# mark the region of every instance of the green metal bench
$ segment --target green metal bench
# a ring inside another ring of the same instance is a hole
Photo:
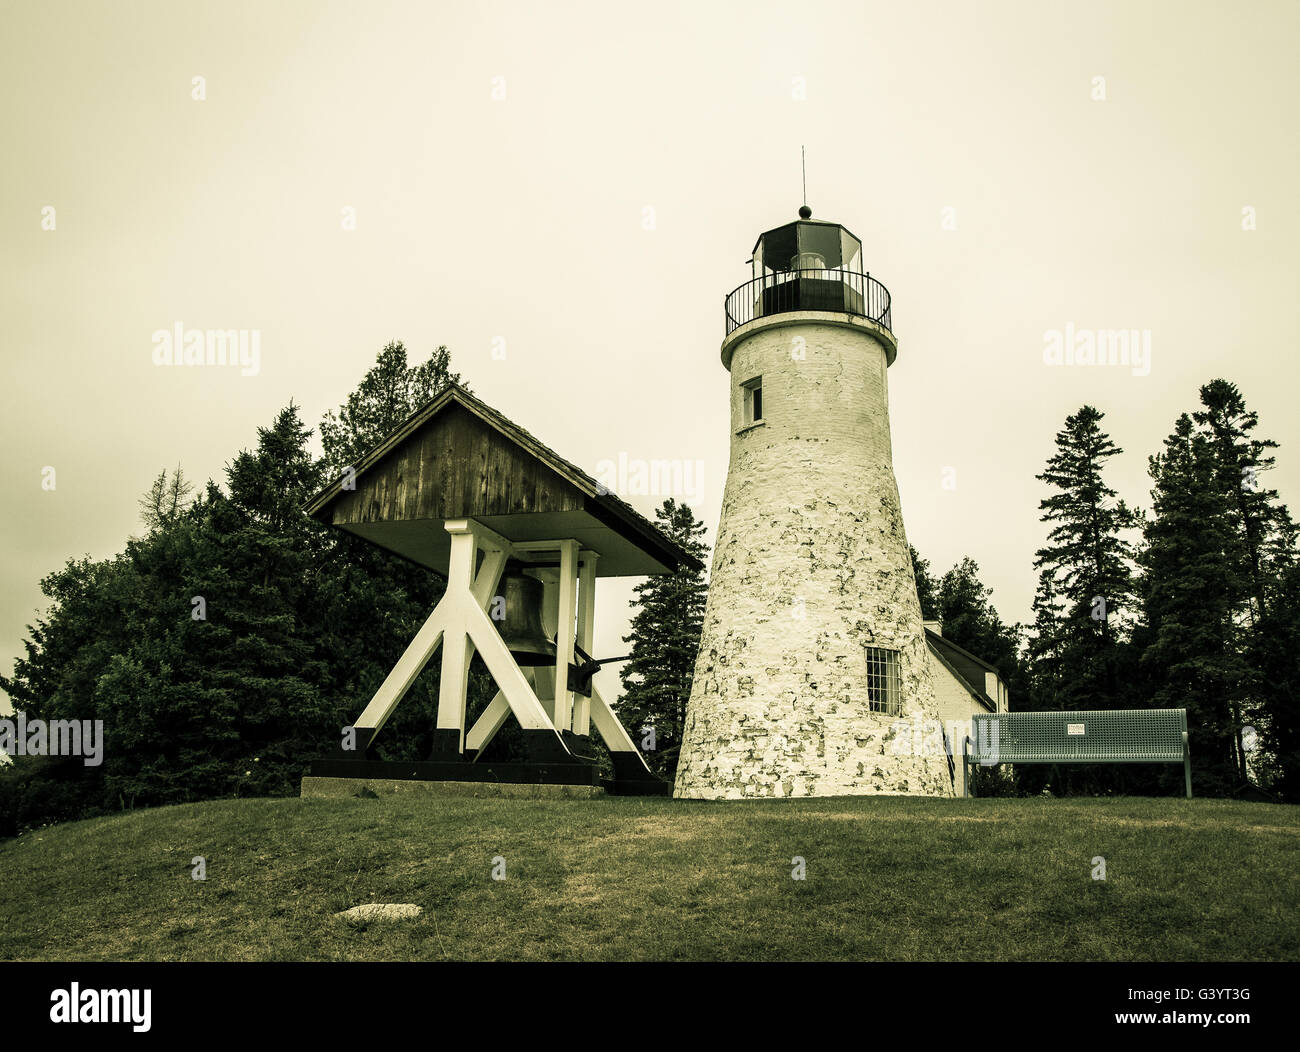
[[[970,796],[970,768],[975,765],[992,766],[1002,763],[1051,764],[1107,762],[1114,763],[1183,763],[1187,798],[1192,796],[1186,709],[1145,709],[984,713],[972,715],[971,733],[963,745],[963,795]]]

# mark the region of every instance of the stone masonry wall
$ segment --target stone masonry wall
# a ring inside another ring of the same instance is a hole
[[[936,715],[929,662],[891,458],[884,345],[867,331],[783,315],[736,344],[731,364],[733,443],[703,629],[674,796],[705,799],[887,794],[952,795],[946,758],[922,751],[919,740],[899,741],[898,720],[914,728]],[[899,650],[902,714],[894,717],[868,710],[866,645]],[[765,422],[742,430],[744,383],[761,374]]]

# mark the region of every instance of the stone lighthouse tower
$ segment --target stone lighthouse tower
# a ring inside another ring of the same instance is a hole
[[[860,241],[841,225],[812,220],[806,205],[799,220],[760,235],[752,257],[753,278],[728,296],[721,360],[730,373],[730,461],[699,652],[673,795],[690,799],[893,794],[951,795],[953,789],[936,712],[927,647],[892,463],[887,373],[897,354],[887,289],[863,270]]]

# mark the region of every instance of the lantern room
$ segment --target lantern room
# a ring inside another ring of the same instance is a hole
[[[751,280],[734,291],[725,299],[727,334],[756,319],[784,313],[810,311],[840,313],[864,317],[890,330],[891,320],[889,291],[863,270],[862,241],[840,224],[813,220],[807,205],[799,209],[800,220],[763,232],[756,241],[751,258]]]
[[[844,227],[837,224],[804,219],[768,231],[760,235],[754,248],[752,264],[755,278],[769,271],[778,274],[807,270],[840,269],[861,272],[861,241]]]

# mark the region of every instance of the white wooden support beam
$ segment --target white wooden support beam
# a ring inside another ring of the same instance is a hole
[[[543,632],[549,640],[554,640],[558,634],[559,584],[559,574],[557,569],[547,567],[534,570],[533,575],[542,581],[543,587],[541,618]],[[532,680],[536,694],[551,718],[555,720],[554,666],[535,666]]]
[[[498,691],[492,700],[485,708],[466,735],[465,742],[466,751],[480,753],[496,735],[507,719],[511,710],[503,692]]]
[[[562,731],[572,729],[572,693],[568,688],[569,667],[574,661],[574,653],[579,541],[571,539],[559,542],[560,562],[558,588],[555,676],[555,726]]]
[[[593,683],[591,701],[591,721],[605,742],[611,753],[629,753],[634,756],[641,767],[652,777],[643,757],[610,706],[605,701]]]
[[[381,729],[393,711],[440,645],[448,618],[447,599],[443,597],[376,692],[355,724],[358,731],[368,731],[371,738]]]
[[[471,520],[449,520],[443,525],[452,538],[447,587],[444,599],[448,606],[444,634],[436,726],[439,732],[455,731],[455,751],[463,753],[468,675],[473,653],[469,633],[468,615],[471,610],[480,611],[490,603],[510,550],[510,543],[494,532]],[[476,570],[480,548],[484,551],[484,564]]]
[[[490,548],[485,551],[484,561],[478,572],[471,591],[474,602],[481,608],[487,609],[496,595],[496,591],[509,554],[508,548]]]
[[[577,614],[577,643],[587,655],[593,657],[594,613],[597,553],[589,550],[579,552],[579,584]],[[573,730],[576,734],[585,736],[590,734],[591,699],[579,694],[573,694]]]
[[[436,723],[437,731],[456,731],[456,752],[463,751],[467,680],[467,675],[472,654],[466,618],[467,609],[473,599],[473,587],[478,548],[477,540],[468,520],[452,520],[444,524],[451,537],[451,547],[447,586],[443,601],[448,601],[448,618],[444,631],[443,648]]]
[[[457,618],[457,628],[448,630],[444,639],[439,686],[436,726],[439,731],[453,730],[457,732],[456,752],[464,752],[464,729],[466,713],[468,676],[473,654],[470,639],[461,622]]]

